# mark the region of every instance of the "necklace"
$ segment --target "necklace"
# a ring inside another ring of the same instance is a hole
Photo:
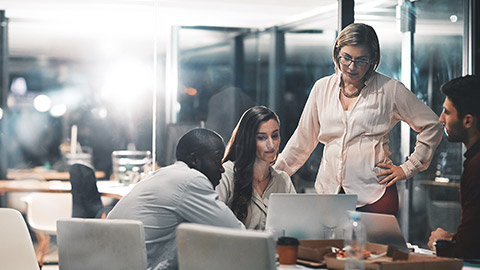
[[[345,91],[345,87],[341,87],[342,93],[346,98],[351,98],[358,97],[362,89],[360,89],[355,92],[351,94],[349,94]]]

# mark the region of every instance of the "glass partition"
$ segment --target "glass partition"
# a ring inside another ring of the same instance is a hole
[[[440,90],[441,84],[451,79],[462,75],[462,58],[464,22],[464,1],[454,2],[446,1],[414,1],[410,14],[414,19],[414,31],[412,47],[412,55],[411,90],[438,115],[441,114],[444,97]],[[401,228],[409,232],[408,240],[425,248],[430,232],[438,227],[442,227],[454,233],[460,219],[460,208],[458,194],[458,181],[461,174],[462,162],[462,145],[448,142],[444,137],[435,154],[429,169],[414,176],[413,181],[410,180],[409,194],[405,198],[409,199],[409,229]],[[378,71],[397,79],[402,80],[402,65],[401,60],[402,54],[402,34],[400,30],[401,14],[398,0],[388,1],[378,1],[374,4],[370,1],[355,1],[355,21],[368,23],[374,27],[379,37],[381,48],[381,62]],[[390,149],[392,153],[392,159],[396,164],[403,163],[400,152],[401,142],[400,126],[395,126],[390,135]],[[413,151],[416,133],[412,131],[410,141],[410,151]]]
[[[244,110],[254,105],[274,106],[281,119],[282,148],[294,131],[306,100],[315,81],[322,77],[333,73],[332,48],[337,32],[337,0],[296,2],[296,7],[319,5],[307,15],[306,8],[298,8],[300,18],[293,23],[277,22],[267,27],[240,28],[216,26],[184,26],[179,28],[179,75],[177,101],[174,108],[178,121],[174,123],[166,123],[161,116],[156,129],[159,138],[152,138],[152,91],[158,91],[157,116],[164,114],[165,78],[163,44],[158,44],[159,54],[154,56],[154,35],[168,35],[154,27],[153,6],[144,3],[128,10],[128,15],[105,21],[105,13],[86,22],[84,13],[76,24],[71,18],[65,17],[65,36],[82,30],[102,35],[93,36],[82,46],[65,42],[79,57],[48,57],[48,51],[55,46],[32,34],[32,42],[41,41],[38,55],[15,54],[15,47],[9,59],[10,85],[7,138],[9,142],[8,156],[9,168],[15,170],[36,168],[65,170],[65,157],[74,148],[90,154],[95,167],[110,175],[112,171],[112,152],[121,150],[138,151],[152,151],[152,140],[158,145],[157,162],[163,166],[174,162],[174,144],[184,132],[193,127],[207,127],[216,130],[227,140]],[[412,91],[438,114],[442,111],[443,96],[438,89],[443,82],[461,75],[464,10],[464,1],[414,1],[415,27],[413,51]],[[462,145],[442,141],[428,170],[415,176],[410,193],[411,220],[409,238],[412,243],[425,245],[429,232],[436,226],[454,228],[458,218],[458,184],[462,160]],[[355,4],[355,21],[371,24],[378,33],[381,45],[381,62],[378,71],[397,79],[402,78],[401,60],[402,38],[399,26],[398,0],[369,1],[357,0]],[[320,144],[305,165],[293,177],[298,192],[311,192],[322,153]],[[395,164],[402,163],[400,126],[392,130],[390,140],[391,157]],[[124,32],[126,39],[111,41],[108,35],[113,32]],[[141,39],[133,26],[153,34],[146,39]],[[438,190],[435,179],[448,182],[448,187]],[[155,57],[159,58],[157,74],[153,74]],[[152,89],[153,76],[157,77],[158,89]],[[54,14],[55,10],[44,10],[45,14]],[[411,142],[415,142],[415,133],[411,132]]]
[[[286,69],[285,76],[286,84],[282,107],[285,112],[283,113],[282,126],[284,129],[282,140],[282,146],[284,146],[296,128],[306,101],[315,82],[322,77],[330,75],[334,73],[334,64],[332,58],[333,45],[337,34],[336,19],[336,12],[330,13],[319,13],[317,20],[297,24],[295,27],[285,30],[286,64]],[[320,143],[306,162],[304,166],[295,174],[292,177],[298,192],[315,192],[313,186],[321,159],[323,151],[323,144]]]
[[[153,16],[152,7],[147,6],[134,8],[128,10],[129,20],[118,16],[118,12],[102,8],[89,10],[88,16],[81,12],[81,7],[63,14],[57,10],[65,7],[59,2],[58,9],[48,5],[37,7],[36,11],[20,21],[6,7],[7,18],[11,13],[15,19],[10,21],[9,35],[10,39],[8,108],[5,112],[7,149],[1,151],[7,151],[8,167],[9,171],[54,170],[65,171],[75,156],[71,154],[74,148],[77,157],[89,155],[96,169],[105,172],[108,178],[112,171],[112,150],[133,150],[152,151],[152,62],[153,34],[144,39],[142,34],[146,31],[152,34]],[[23,31],[23,26],[35,23],[37,16],[43,16],[37,26],[38,31],[29,33],[30,43],[35,44],[35,53],[25,54],[23,48],[26,44],[19,44],[16,33]],[[84,37],[85,32],[87,37],[76,44],[71,41],[72,34]],[[43,32],[43,26],[49,22],[56,26],[51,31]],[[114,38],[118,32],[123,32],[125,37],[120,40]],[[56,35],[60,36],[60,45],[50,38]],[[24,11],[35,8],[33,4],[24,7]],[[60,18],[62,23],[53,23]]]
[[[415,44],[415,83],[417,96],[430,106],[437,114],[441,115],[444,96],[440,91],[440,85],[451,79],[461,76],[463,63],[462,54],[464,38],[464,13],[466,1],[459,1],[455,2],[443,0],[441,1],[420,1],[415,4],[417,15],[417,28]],[[420,225],[428,224],[425,232],[420,229],[416,231],[412,230],[411,235],[412,239],[417,238],[420,244],[429,241],[424,236],[439,226],[451,232],[455,232],[460,221],[461,211],[459,200],[459,181],[462,170],[463,152],[461,144],[448,142],[444,137],[436,152],[429,170],[424,174],[419,175],[415,181],[412,205],[412,215],[420,214],[425,216],[425,224],[420,220],[410,225],[412,229]]]
[[[315,19],[301,20],[290,25],[278,25],[274,28],[262,29],[243,29],[196,27],[182,28],[180,32],[180,48],[188,43],[188,39],[199,35],[208,36],[213,35],[219,38],[202,46],[180,50],[180,90],[179,99],[180,107],[178,123],[169,125],[177,129],[194,126],[205,126],[219,132],[227,142],[243,111],[254,105],[278,106],[277,113],[280,117],[281,123],[282,149],[295,129],[304,105],[312,86],[317,79],[335,72],[331,56],[336,33],[336,12],[326,9],[315,14]],[[312,191],[314,176],[318,168],[321,156],[321,150],[314,154],[307,164],[294,178],[299,191]],[[271,90],[272,74],[283,74],[275,78],[278,88]],[[272,104],[272,99],[277,99],[280,104]],[[335,1],[331,1],[324,6],[335,4]]]
[[[143,151],[153,150],[151,142],[156,141],[158,148],[157,162],[161,165],[168,165],[172,160],[172,147],[182,128],[176,127],[183,124],[186,129],[196,126],[213,127],[208,115],[218,116],[222,114],[209,112],[209,104],[214,96],[223,92],[239,101],[237,94],[241,96],[242,103],[228,122],[236,123],[242,110],[256,104],[269,105],[269,83],[271,40],[270,27],[284,23],[295,16],[304,17],[321,12],[324,6],[336,5],[336,1],[301,1],[288,8],[290,15],[266,26],[267,18],[256,28],[238,28],[219,25],[206,27],[190,26],[181,28],[179,40],[179,87],[175,112],[178,116],[178,123],[166,123],[162,116],[165,112],[164,100],[165,61],[164,44],[157,44],[158,55],[154,55],[154,40],[163,41],[168,34],[163,31],[165,25],[182,21],[167,16],[160,18],[155,5],[149,1],[136,4],[89,6],[93,3],[78,4],[79,10],[59,14],[65,7],[63,2],[55,6],[23,6],[25,10],[37,8],[38,16],[26,17],[23,21],[13,20],[10,33],[17,33],[22,30],[17,26],[40,19],[56,25],[55,31],[30,33],[31,42],[37,42],[38,50],[26,56],[17,40],[12,39],[9,64],[11,92],[9,100],[10,108],[6,113],[8,121],[8,140],[12,142],[7,155],[10,169],[16,170],[36,168],[65,170],[64,156],[71,150],[70,144],[74,136],[79,150],[91,154],[95,167],[106,172],[108,178],[112,169],[111,153],[116,150]],[[288,87],[284,97],[290,107],[286,110],[298,119],[300,103],[292,107],[292,93],[295,99],[299,88],[304,100],[312,79],[318,75],[318,69],[307,61],[324,61],[308,52],[300,55],[295,50],[313,49],[318,47],[307,40],[326,30],[326,25],[335,26],[336,13],[328,12],[329,21],[320,20],[315,27],[280,29],[281,35],[286,35],[285,54],[287,64],[283,68],[286,73],[282,87]],[[152,138],[152,90],[157,91],[158,138]],[[41,112],[32,107],[33,99],[40,95],[49,97],[50,107]],[[282,133],[287,141],[293,125],[289,118],[283,122]],[[67,38],[87,33],[86,38],[76,45]],[[61,47],[46,37],[55,34],[62,36]],[[221,133],[228,140],[233,124],[228,124],[226,131]],[[310,73],[317,73],[313,75],[302,74],[301,65]],[[72,125],[78,126],[76,136],[72,135]],[[158,86],[153,90],[152,82],[154,75]],[[63,49],[61,54],[53,54],[59,47]],[[284,12],[285,7],[278,7],[279,12]],[[86,16],[85,10],[93,11]],[[159,60],[154,68],[155,57]]]

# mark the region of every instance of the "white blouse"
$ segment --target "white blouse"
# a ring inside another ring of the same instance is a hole
[[[271,172],[272,178],[267,185],[261,197],[257,191],[253,188],[252,198],[248,207],[248,212],[247,217],[244,223],[247,229],[264,230],[266,223],[266,218],[268,210],[269,198],[272,193],[296,193],[294,186],[288,174],[282,171],[277,171],[272,168]],[[223,164],[225,171],[222,175],[222,178],[216,188],[220,200],[224,202],[229,206],[231,206],[234,190],[234,162],[228,161]]]
[[[319,79],[313,87],[305,106],[297,128],[273,168],[286,171],[289,175],[294,174],[306,161],[319,142],[325,144],[322,158],[315,184],[316,191],[321,194],[337,194],[342,186],[346,193],[358,194],[357,207],[372,203],[381,198],[386,189],[386,185],[380,185],[375,173],[382,169],[377,167],[378,163],[391,162],[388,144],[389,140],[388,134],[398,121],[404,121],[418,133],[415,149],[406,162],[400,165],[408,179],[418,172],[428,168],[435,150],[442,138],[442,126],[438,120],[438,116],[400,82],[379,73],[375,73],[365,82],[365,86],[362,90],[347,118],[340,101],[340,73]]]

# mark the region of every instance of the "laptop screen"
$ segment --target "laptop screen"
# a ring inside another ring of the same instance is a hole
[[[347,210],[354,210],[357,202],[357,195],[349,194],[272,194],[269,199],[269,205],[266,223],[266,229],[274,232],[277,236],[281,235],[295,237],[301,240],[343,238],[343,226],[348,220]]]
[[[394,246],[400,250],[405,252],[409,252],[405,239],[401,231],[396,217],[392,215],[371,213],[362,212],[358,212],[360,215],[360,219],[366,228],[367,242],[375,243]]]

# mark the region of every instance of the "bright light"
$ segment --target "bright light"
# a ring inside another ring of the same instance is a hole
[[[67,109],[66,105],[64,104],[57,104],[51,108],[50,113],[53,117],[58,117],[62,116],[66,113]]]
[[[450,20],[452,23],[456,23],[458,21],[458,17],[456,15],[452,15],[450,16]]]
[[[0,120],[3,119],[3,110],[4,109],[0,108]]]
[[[188,95],[193,96],[197,95],[198,92],[197,89],[196,89],[192,87],[185,89],[185,93]]]
[[[139,92],[148,89],[151,85],[152,71],[145,65],[136,61],[123,61],[125,62],[118,63],[107,71],[105,78],[104,85],[101,91],[103,97],[107,100],[112,100],[119,105],[124,105],[131,104],[139,94]]]
[[[27,84],[25,78],[21,77],[14,78],[11,84],[11,92],[17,95],[25,95],[27,91]]]
[[[49,97],[45,95],[38,95],[34,100],[34,107],[37,111],[41,112],[45,112],[49,110],[51,106],[51,101]]]
[[[107,109],[102,107],[103,108],[98,108],[92,109],[92,114],[96,117],[100,119],[105,119],[107,117],[108,113]]]
[[[175,103],[175,109],[174,107],[175,113],[179,113],[181,109],[181,104],[178,102]]]
[[[13,95],[9,95],[7,99],[7,107],[11,107],[10,108],[15,106],[16,104],[16,99]]]

